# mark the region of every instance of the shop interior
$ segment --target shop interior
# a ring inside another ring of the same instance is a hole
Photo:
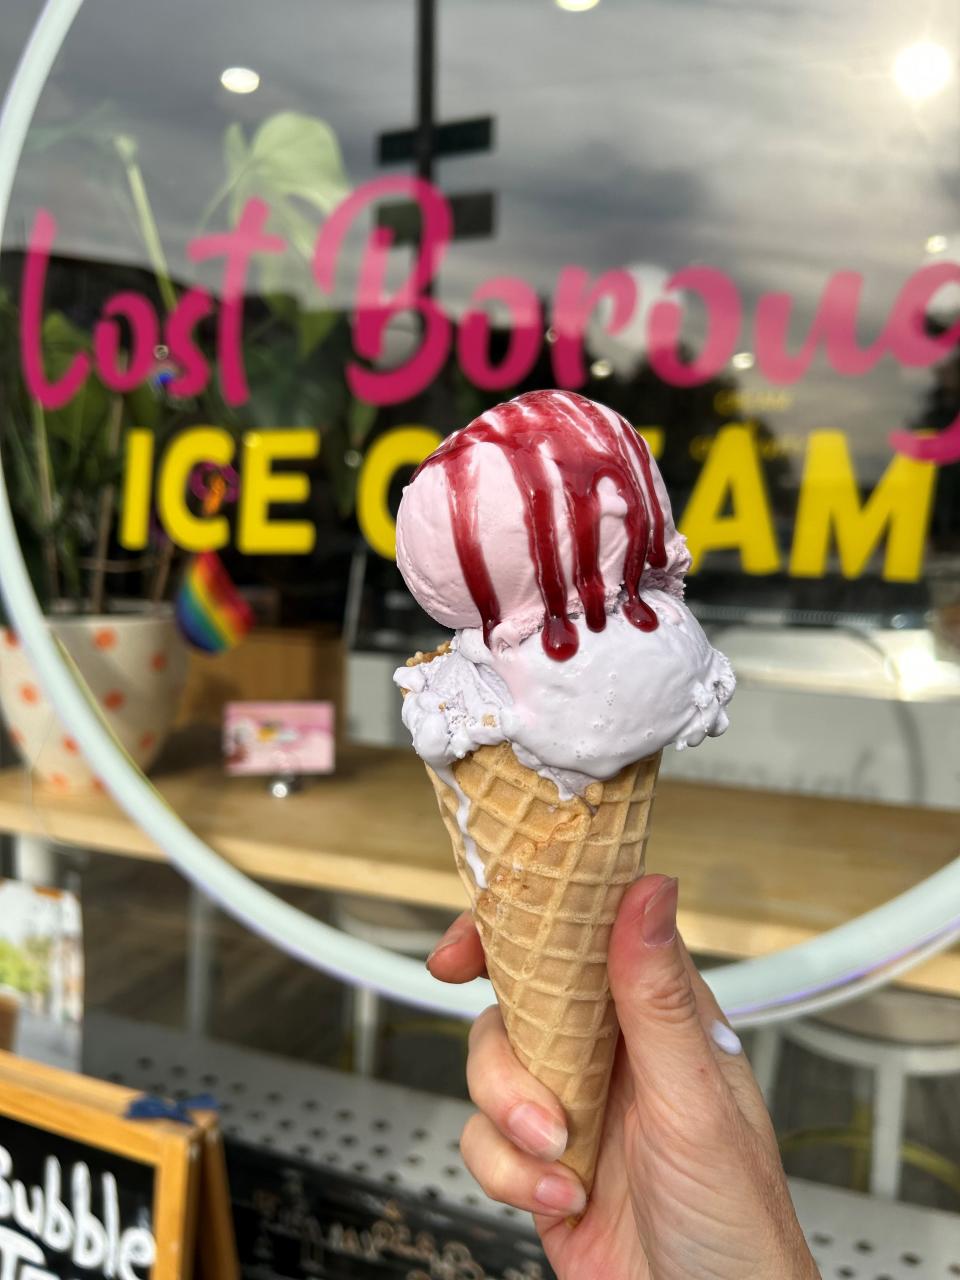
[[[824,1277],[960,1275],[960,915],[905,898],[960,857],[960,454],[951,425],[960,413],[957,34],[949,21],[879,4],[629,5],[612,0],[390,0],[262,7],[118,6],[88,0],[62,28],[11,172],[0,260],[0,453],[24,570],[64,679],[77,668],[133,772],[144,771],[172,816],[279,906],[213,897],[159,843],[147,819],[91,761],[6,598],[0,645],[0,827],[5,881],[59,891],[78,903],[81,923],[45,957],[56,975],[24,990],[23,937],[0,943],[0,1039],[22,1055],[165,1098],[214,1095],[238,1204],[253,1161],[293,1216],[289,1237],[245,1201],[235,1220],[243,1276],[332,1276],[306,1242],[310,1196],[380,1195],[477,1225],[491,1275],[550,1275],[528,1217],[484,1197],[460,1159],[469,1014],[480,994],[441,992],[422,964],[466,902],[434,796],[403,722],[394,671],[450,636],[412,598],[394,562],[394,519],[404,485],[437,442],[503,399],[572,377],[579,392],[620,412],[651,447],[694,558],[686,602],[737,673],[728,732],[695,750],[664,751],[646,868],[680,877],[680,931],[702,971],[718,977],[771,1111],[801,1222]],[[323,706],[322,757],[302,766],[283,750],[276,706]],[[377,227],[392,237],[373,336],[363,348],[359,278]],[[0,53],[0,85],[27,84],[16,68],[43,6],[18,4]],[[671,381],[654,341],[653,311],[680,291],[686,300]],[[439,193],[449,213],[446,241],[405,306],[402,287],[425,261],[431,205],[414,180]],[[851,942],[846,971],[830,971],[834,931],[901,898],[904,905]],[[418,355],[433,307],[446,319],[446,347],[430,369]],[[254,247],[230,282],[230,231],[249,215]],[[314,921],[367,948],[359,969],[314,932]],[[702,362],[734,309],[738,339],[711,371]],[[678,270],[708,266],[727,292],[669,283]],[[579,269],[595,291],[572,322],[562,303]],[[210,572],[236,602],[223,616],[203,616]],[[250,744],[269,741],[265,767],[250,762]],[[483,318],[483,356],[465,336]]]

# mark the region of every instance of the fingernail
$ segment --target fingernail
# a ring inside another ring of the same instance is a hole
[[[647,903],[641,922],[640,930],[642,939],[645,945],[652,948],[662,947],[672,942],[676,935],[676,919],[678,896],[678,882],[676,878],[667,878]]]
[[[425,962],[428,968],[438,954],[459,942],[463,936],[463,931],[457,931],[453,933],[444,935],[430,954]]]
[[[558,1159],[565,1149],[568,1137],[566,1128],[535,1103],[522,1103],[513,1108],[507,1118],[507,1126],[511,1136],[516,1143],[535,1156],[552,1161]]]
[[[548,1174],[539,1180],[534,1190],[534,1200],[545,1209],[567,1214],[576,1215],[582,1213],[586,1203],[586,1196],[582,1186],[560,1175]]]
[[[724,1052],[731,1055],[736,1055],[742,1052],[742,1042],[736,1033],[728,1026],[720,1020],[715,1020],[711,1027],[711,1037],[716,1045]]]

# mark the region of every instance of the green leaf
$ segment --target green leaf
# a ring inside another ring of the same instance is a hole
[[[109,399],[107,391],[95,376],[91,373],[78,393],[63,408],[46,411],[46,424],[49,435],[69,444],[74,453],[84,446],[90,446],[105,427]],[[45,368],[49,379],[55,381],[65,374],[78,352],[88,352],[92,349],[89,337],[59,312],[51,312],[45,317],[42,330],[42,342]]]
[[[291,249],[287,255],[261,255],[257,267],[261,291],[266,294],[290,293],[294,287],[304,295],[314,291],[305,267],[311,256],[319,224],[351,190],[335,133],[323,120],[296,112],[280,112],[262,123],[248,142],[239,123],[230,124],[224,134],[223,147],[226,178],[204,215],[205,222],[220,204],[226,202],[227,219],[235,223],[248,200],[256,198],[265,202],[270,208],[269,228],[283,237]],[[308,355],[324,337],[318,322],[309,326],[301,352]],[[317,307],[310,310],[323,310],[317,293]]]
[[[290,293],[282,292],[265,291],[262,296],[265,303],[276,318],[285,322],[290,325],[296,325],[298,311],[298,302]]]
[[[40,154],[54,147],[67,143],[89,143],[109,153],[114,145],[114,138],[122,130],[122,116],[116,104],[110,101],[104,101],[85,113],[52,124],[34,125],[30,128],[25,140],[23,152],[24,156]]]
[[[245,173],[249,166],[249,151],[242,126],[237,122],[232,122],[225,131],[223,141],[223,152],[226,177],[207,206],[200,220],[204,226],[222,202],[228,198],[242,180]]]
[[[145,381],[124,396],[128,421],[134,426],[154,430],[158,428],[163,411],[163,404],[149,382]]]
[[[372,426],[377,416],[377,406],[351,396],[348,412],[348,434],[350,446],[356,449],[361,449]]]
[[[350,190],[336,136],[330,126],[320,119],[294,112],[281,112],[266,120],[255,132],[246,151],[241,153],[235,134],[225,144],[228,174],[234,185],[230,214],[235,218],[248,198],[257,196],[277,206],[293,197],[303,200],[321,213],[328,214]]]
[[[232,182],[238,178],[247,163],[248,149],[242,126],[237,122],[233,122],[226,129],[224,135],[224,157],[228,178]]]
[[[16,475],[16,483],[10,493],[14,507],[29,519],[32,530],[36,532],[43,528],[43,519],[41,499],[34,461],[27,452],[27,428],[19,421],[5,422],[4,441],[9,450],[11,463]]]
[[[301,359],[307,358],[325,339],[338,318],[338,313],[333,310],[300,310],[297,317],[298,354]]]

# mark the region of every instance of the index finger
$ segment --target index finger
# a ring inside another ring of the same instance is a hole
[[[482,945],[470,911],[466,910],[458,917],[443,935],[426,962],[429,971],[438,980],[456,984],[465,983],[486,974],[486,966]]]

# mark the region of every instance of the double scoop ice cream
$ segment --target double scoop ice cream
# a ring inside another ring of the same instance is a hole
[[[397,520],[397,559],[402,575],[421,607],[455,634],[435,655],[418,655],[394,675],[404,695],[402,717],[431,776],[486,951],[488,967],[516,1056],[557,1093],[568,1112],[570,1139],[565,1157],[590,1190],[618,1027],[606,980],[606,942],[623,891],[643,871],[643,853],[660,752],[671,743],[681,749],[723,732],[735,681],[728,661],[710,643],[682,597],[690,556],[674,522],[663,480],[645,442],[619,414],[572,392],[538,390],[491,409],[446,439],[417,470],[402,497]]]
[[[664,483],[644,441],[618,414],[573,392],[532,392],[489,411],[444,442],[423,464],[402,496],[397,523],[397,563],[410,590],[426,613],[456,632],[449,651],[429,664],[401,669],[394,679],[407,692],[402,713],[419,755],[435,769],[445,769],[477,747],[508,740],[521,762],[555,782],[563,799],[672,743],[683,749],[724,731],[735,681],[728,661],[713,648],[683,600],[684,576],[691,562],[684,540],[675,527]]]

